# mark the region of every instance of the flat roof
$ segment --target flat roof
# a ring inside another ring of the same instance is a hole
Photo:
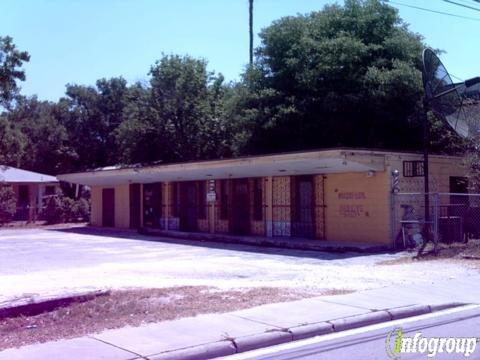
[[[0,165],[0,182],[13,183],[55,183],[59,181],[56,177],[40,173],[25,170],[8,166]]]
[[[217,179],[291,175],[326,174],[331,173],[384,171],[386,167],[386,155],[422,156],[421,154],[370,150],[340,149],[329,149],[268,155],[252,156],[228,159],[197,161],[180,163],[152,165],[146,166],[134,165],[126,167],[114,166],[83,172],[58,175],[60,180],[76,184],[95,186],[103,186],[134,183],[144,183]],[[432,155],[432,158],[444,157],[453,158],[448,156]]]

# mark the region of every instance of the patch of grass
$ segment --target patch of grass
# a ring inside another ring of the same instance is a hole
[[[207,313],[220,313],[247,308],[270,303],[290,301],[313,296],[345,294],[352,291],[329,289],[316,293],[277,288],[253,288],[223,291],[216,288],[200,286],[185,286],[172,288],[113,291],[106,295],[96,297],[87,301],[69,303],[39,314],[0,318],[0,350],[34,343],[82,336],[108,329],[120,328],[128,325],[133,326],[139,326],[147,323],[158,322]]]

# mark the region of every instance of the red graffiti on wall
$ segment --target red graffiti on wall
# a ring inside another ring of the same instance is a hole
[[[340,205],[339,210],[341,216],[346,217],[352,218],[362,216],[364,213],[364,206],[362,205]]]
[[[338,193],[338,199],[343,200],[362,200],[366,199],[366,194],[363,192],[342,192]]]

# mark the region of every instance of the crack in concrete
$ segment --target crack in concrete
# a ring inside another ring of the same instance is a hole
[[[111,346],[124,351],[132,354],[136,357],[131,359],[136,359],[140,358],[141,359],[148,360],[148,358],[140,354],[130,350],[124,348],[120,346],[114,344],[97,338],[93,336],[86,336],[89,338]]]

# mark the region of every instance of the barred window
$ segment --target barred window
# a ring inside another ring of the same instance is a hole
[[[403,164],[403,176],[406,177],[423,177],[424,175],[424,162],[422,161],[404,161]]]
[[[223,220],[228,220],[228,184],[227,180],[220,180],[220,219]]]
[[[172,192],[171,197],[172,205],[171,203],[172,209],[172,216],[174,217],[178,217],[179,215],[179,193],[178,189],[179,183],[174,182],[174,183],[171,184],[171,190]]]
[[[263,198],[262,179],[260,178],[255,178],[254,181],[253,186],[254,184],[253,193],[253,207],[254,205],[253,217],[255,221],[259,221],[263,220]]]
[[[206,182],[204,181],[198,181],[198,218],[201,219],[206,219],[206,212],[207,214],[206,207],[207,207],[206,200]]]

